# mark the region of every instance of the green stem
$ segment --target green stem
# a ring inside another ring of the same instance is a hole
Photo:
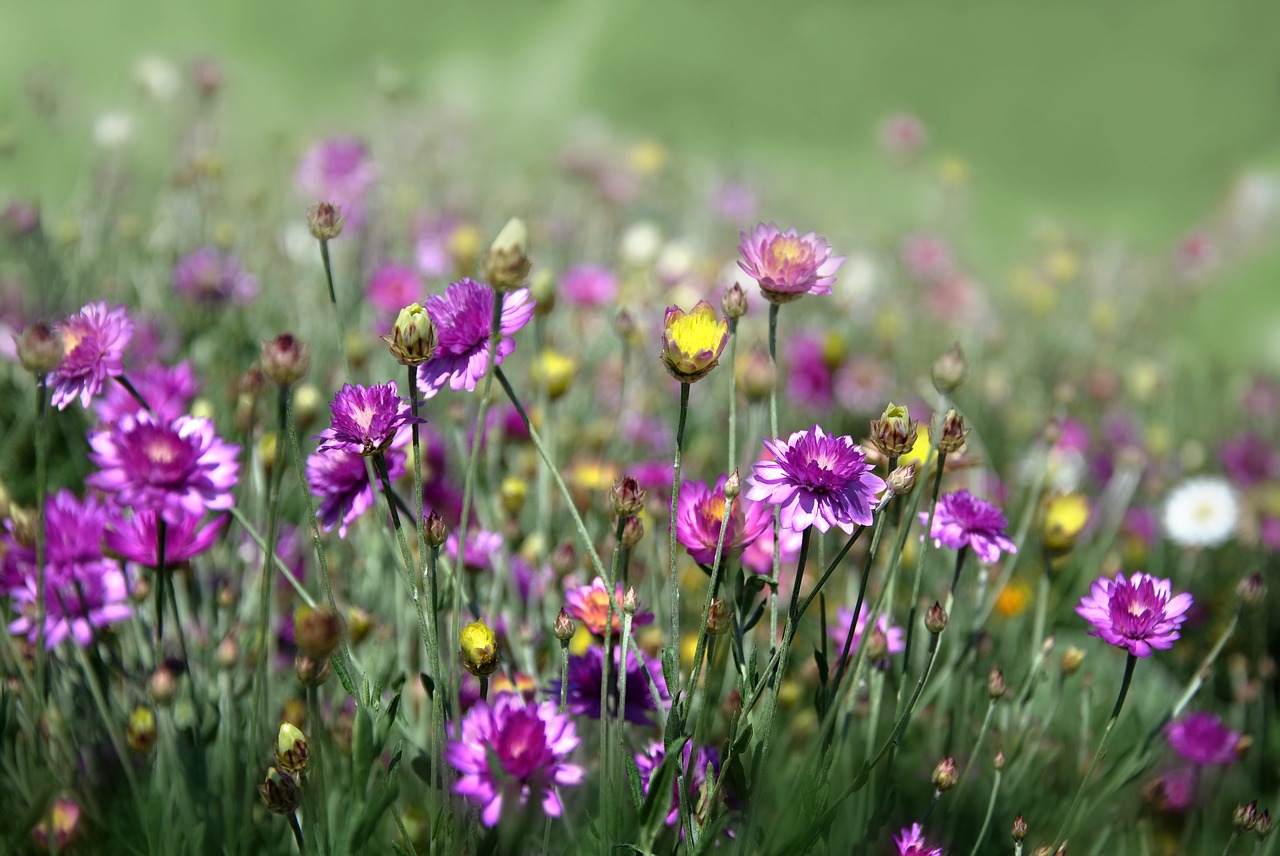
[[[978,856],[990,825],[1001,784],[1002,774],[998,769],[995,774],[991,792],[984,820],[970,856]]]
[[[328,809],[325,773],[324,754],[327,750],[322,746],[326,735],[319,705],[317,685],[310,683],[306,690],[309,716],[313,738],[311,742],[311,763],[316,793],[313,796],[313,804],[317,807],[315,822],[318,833],[318,842],[325,853],[329,852]]]
[[[737,415],[736,398],[736,351],[738,318],[730,318],[728,322],[730,338],[729,343],[729,406],[728,429],[728,457],[727,472],[732,472],[737,468],[736,449]]]
[[[673,469],[673,480],[672,495],[670,503],[668,553],[669,565],[669,589],[671,616],[671,644],[678,652],[680,643],[680,600],[677,573],[677,562],[676,523],[681,472],[682,456],[690,390],[690,383],[681,383],[678,421]],[[680,689],[677,670],[677,686],[669,688],[672,698],[677,699]]]
[[[777,400],[778,372],[777,353],[777,329],[780,304],[770,302],[768,321],[768,349],[774,380],[770,388],[769,401],[769,437],[773,440],[778,439]],[[773,521],[772,536],[773,540],[772,567],[772,578],[776,581],[780,579],[781,567],[781,506],[775,505],[773,509]],[[772,648],[776,643],[777,611],[778,607],[777,586],[775,582],[770,600],[770,636],[769,643]]]
[[[343,320],[337,301],[328,240],[320,238],[319,242],[325,277],[336,327],[338,341],[343,357],[344,365],[349,376],[351,373],[350,357],[347,350]]]
[[[38,690],[38,706],[42,707],[48,696],[47,675],[48,654],[46,648],[47,593],[46,588],[47,513],[46,502],[48,483],[48,426],[49,394],[45,375],[37,376],[36,403],[37,420],[35,440],[36,466],[36,524],[35,557],[37,573],[37,642],[35,679]]]
[[[945,466],[946,453],[938,449],[937,445],[941,432],[940,428],[931,433],[931,441],[930,456],[936,451],[937,459],[932,489],[930,510],[927,518],[924,538],[917,555],[914,579],[903,652],[903,663],[904,673],[909,666],[916,621],[923,571],[924,557],[927,552],[939,495],[942,478]],[[910,519],[906,525],[910,527]]]

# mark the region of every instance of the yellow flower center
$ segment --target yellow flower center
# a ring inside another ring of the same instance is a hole
[[[708,517],[713,520],[718,521],[723,521],[724,517],[726,501],[724,497],[717,495],[708,500],[706,507]]]
[[[780,236],[771,243],[769,250],[771,260],[774,265],[781,266],[801,261],[807,259],[810,255],[808,246],[800,241],[798,237],[786,236]]]
[[[76,328],[64,328],[61,330],[65,357],[69,356],[84,338],[84,330]]]
[[[727,330],[727,322],[718,320],[713,312],[693,312],[673,320],[669,329],[670,339],[680,351],[690,355],[705,351],[716,352]]]

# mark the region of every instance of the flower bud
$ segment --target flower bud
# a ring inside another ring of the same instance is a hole
[[[1006,760],[1003,751],[998,750],[993,759],[993,767],[998,772],[1003,771]]]
[[[308,346],[289,333],[282,333],[272,340],[263,343],[260,359],[263,374],[278,386],[287,387],[294,384],[304,376],[310,366],[310,354]]]
[[[634,615],[638,608],[638,598],[634,586],[629,586],[622,599],[621,608],[626,615]]]
[[[1270,833],[1273,827],[1273,822],[1269,810],[1265,810],[1257,815],[1254,830],[1255,834],[1261,839],[1265,839]]]
[[[1064,555],[1072,550],[1090,518],[1090,510],[1088,501],[1084,495],[1078,493],[1054,494],[1045,504],[1041,535],[1044,546],[1051,554]]]
[[[157,737],[157,726],[155,716],[152,710],[145,706],[137,706],[130,715],[126,728],[126,739],[128,744],[133,751],[140,754],[146,752],[155,744]]]
[[[66,852],[76,837],[79,829],[80,807],[72,800],[60,798],[55,800],[38,825],[31,829],[31,837],[42,852],[49,852],[56,847],[56,852]]]
[[[970,369],[958,342],[938,357],[932,366],[931,375],[934,386],[937,391],[945,395],[952,393],[961,386],[967,377]]]
[[[688,314],[677,306],[669,306],[665,314],[660,357],[668,373],[679,382],[689,384],[702,379],[715,368],[729,338],[728,322],[717,317],[711,304],[702,299]]]
[[[356,606],[352,606],[347,611],[347,635],[351,645],[357,645],[366,638],[374,626],[374,618],[365,610]]]
[[[289,722],[282,722],[279,728],[275,753],[276,763],[280,770],[293,776],[300,777],[307,765],[309,758],[309,744],[305,735],[299,728]]]
[[[443,547],[447,540],[449,534],[448,529],[442,517],[436,510],[432,509],[427,516],[425,527],[425,539],[428,546],[435,549]]]
[[[722,635],[730,630],[733,622],[734,612],[731,606],[722,598],[712,598],[707,617],[707,633],[713,636]]]
[[[740,494],[741,484],[738,470],[736,468],[729,475],[726,480],[724,487],[724,494],[727,500],[736,500]]]
[[[29,549],[34,548],[36,540],[36,515],[34,511],[12,504],[9,511],[9,528],[11,537],[16,545]]]
[[[16,347],[20,363],[25,370],[42,377],[58,368],[64,357],[64,349],[63,338],[60,332],[42,323],[36,323],[27,326],[16,340]]]
[[[870,422],[870,430],[872,442],[881,453],[889,458],[897,458],[909,452],[915,444],[918,434],[918,421],[910,418],[908,409],[904,406],[896,405],[890,402],[880,417]]]
[[[883,630],[878,626],[873,626],[868,636],[867,647],[867,657],[873,662],[882,662],[888,655],[888,643],[887,636]]]
[[[577,373],[578,365],[574,359],[562,353],[548,349],[537,356],[531,368],[531,379],[537,387],[546,389],[549,400],[554,401],[562,397],[571,387]]]
[[[553,623],[553,633],[556,637],[563,645],[567,645],[569,641],[573,636],[576,630],[576,624],[566,611],[562,608],[556,617]]]
[[[640,488],[638,482],[634,477],[626,476],[614,484],[610,496],[611,505],[616,516],[622,518],[635,516],[643,509],[646,492]]]
[[[1069,677],[1079,670],[1085,656],[1085,652],[1078,648],[1071,646],[1063,653],[1060,663],[1060,667],[1062,672],[1065,677]]]
[[[340,644],[342,633],[342,622],[340,616],[324,607],[313,608],[303,605],[294,612],[294,634],[298,649],[304,655],[318,661],[326,660]]]
[[[938,792],[944,792],[954,787],[957,782],[959,775],[954,757],[947,757],[938,763],[933,772],[931,780]]]
[[[903,495],[909,493],[913,489],[916,473],[916,465],[913,463],[897,467],[889,474],[888,485],[893,495]]]
[[[634,548],[642,538],[644,534],[644,525],[641,517],[628,517],[625,522],[623,528],[621,542],[628,549]]]
[[[1252,829],[1256,826],[1257,820],[1257,802],[1255,800],[1245,805],[1237,806],[1233,814],[1233,822],[1238,830],[1245,831]]]
[[[730,319],[737,319],[746,314],[748,307],[746,295],[741,285],[735,281],[725,289],[722,299],[722,310],[725,316]]]
[[[1027,832],[1027,825],[1022,815],[1018,814],[1013,823],[1011,833],[1012,837],[1015,842],[1020,843],[1024,840]]]
[[[435,353],[438,347],[438,330],[433,320],[424,307],[415,302],[401,309],[393,326],[392,335],[384,338],[394,359],[403,366],[410,367],[418,366],[428,361]]]
[[[1003,697],[1007,689],[1005,679],[1002,671],[998,668],[993,668],[990,673],[987,683],[987,689],[989,697],[994,701]]]
[[[528,257],[528,236],[527,227],[521,218],[511,218],[495,239],[482,260],[483,273],[491,287],[498,291],[511,291],[521,286],[527,278],[530,270],[530,261]]]
[[[928,609],[925,618],[925,625],[927,630],[932,634],[936,635],[942,633],[946,628],[948,621],[948,616],[941,604],[935,601],[935,604]]]
[[[965,426],[964,418],[953,408],[949,408],[944,417],[938,444],[939,452],[950,454],[958,451],[964,446],[969,430]]]
[[[177,690],[177,679],[172,670],[167,665],[162,665],[153,672],[148,681],[147,688],[149,698],[158,706],[167,706],[173,699]]]
[[[341,234],[345,218],[341,215],[340,206],[335,203],[322,201],[308,208],[307,215],[308,228],[315,239],[322,241],[333,240]]]
[[[329,660],[316,660],[305,655],[299,655],[295,660],[295,673],[298,680],[303,686],[321,686],[331,677],[332,670]]]
[[[622,340],[624,344],[628,344],[636,332],[636,322],[632,313],[624,307],[617,312],[614,319],[614,333]]]
[[[540,317],[547,317],[556,306],[557,296],[555,275],[550,269],[540,268],[533,276],[529,286],[531,296],[534,298],[535,303],[534,314]]]
[[[497,671],[499,658],[496,635],[483,621],[475,621],[464,627],[460,632],[460,651],[463,668],[476,677],[487,677]]]
[[[1237,595],[1242,603],[1247,606],[1256,606],[1265,600],[1267,592],[1267,587],[1260,573],[1255,572],[1241,580],[1236,589]]]
[[[318,413],[324,400],[318,388],[311,384],[303,384],[296,389],[293,396],[294,412],[299,431],[305,430],[315,423]]]
[[[529,485],[525,479],[517,476],[506,476],[499,486],[499,497],[503,507],[509,516],[517,516],[523,508],[527,498]]]
[[[291,775],[274,767],[270,767],[265,781],[259,788],[261,799],[268,810],[274,814],[285,815],[292,815],[303,801],[299,784]]]
[[[239,645],[233,635],[228,635],[219,644],[215,653],[215,663],[220,670],[226,671],[234,668],[239,659],[240,651]]]
[[[768,398],[776,383],[776,371],[766,351],[756,348],[744,359],[737,364],[737,384],[748,401],[762,401]]]

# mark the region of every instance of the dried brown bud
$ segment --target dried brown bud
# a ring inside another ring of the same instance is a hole
[[[735,281],[725,289],[722,299],[722,312],[728,319],[737,319],[746,314],[748,306],[746,295],[741,285]]]
[[[310,347],[289,333],[282,333],[274,339],[263,343],[261,352],[260,361],[263,374],[278,386],[285,387],[293,385],[305,375],[310,365]]]
[[[948,621],[948,615],[939,602],[935,602],[928,610],[925,617],[925,625],[927,630],[932,634],[936,635],[942,633],[946,628]]]
[[[933,772],[931,780],[938,792],[944,792],[954,787],[958,780],[959,774],[954,757],[947,757],[938,763]]]
[[[16,347],[20,363],[24,369],[41,377],[58,368],[64,357],[64,347],[63,338],[60,332],[42,323],[36,323],[27,326],[16,340]]]
[[[331,202],[319,202],[309,208],[307,212],[307,222],[309,231],[317,240],[324,241],[333,240],[341,234],[345,218],[341,215],[340,206]]]
[[[967,377],[969,370],[968,364],[958,343],[955,343],[933,363],[931,374],[934,387],[941,393],[945,395],[952,393],[961,386]]]
[[[291,775],[274,767],[270,767],[265,781],[259,788],[261,799],[270,812],[281,815],[292,815],[301,804],[302,798],[300,785]]]
[[[646,493],[639,485],[636,479],[630,476],[625,476],[613,486],[610,496],[611,505],[616,516],[623,518],[635,516],[642,510]]]

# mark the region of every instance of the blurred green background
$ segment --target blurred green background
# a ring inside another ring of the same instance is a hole
[[[226,0],[207,4],[129,0],[32,3],[4,0],[0,7],[0,118],[18,138],[18,156],[0,160],[0,193],[36,196],[54,210],[76,185],[89,152],[89,128],[96,113],[138,101],[130,74],[137,57],[157,53],[183,65],[195,56],[211,56],[225,65],[228,150],[250,157],[263,140],[366,128],[387,116],[373,85],[378,75],[399,74],[408,88],[407,105],[460,104],[494,136],[536,147],[564,145],[582,114],[596,115],[625,134],[662,140],[676,156],[739,166],[788,190],[786,208],[775,216],[822,229],[830,217],[845,217],[883,234],[911,226],[913,215],[894,199],[876,134],[882,118],[908,110],[926,122],[932,157],[959,156],[973,175],[972,215],[987,273],[1003,274],[1037,221],[1050,217],[1097,240],[1122,239],[1150,253],[1170,252],[1180,238],[1218,214],[1230,189],[1247,170],[1280,169],[1280,3],[1233,0],[1014,2],[1008,0],[797,3],[651,0],[437,3]],[[1170,332],[1224,359],[1280,365],[1279,254],[1271,248],[1226,273],[1208,296],[1178,311]],[[68,126],[61,138],[29,134],[21,82],[32,69],[45,69],[66,86]]]

